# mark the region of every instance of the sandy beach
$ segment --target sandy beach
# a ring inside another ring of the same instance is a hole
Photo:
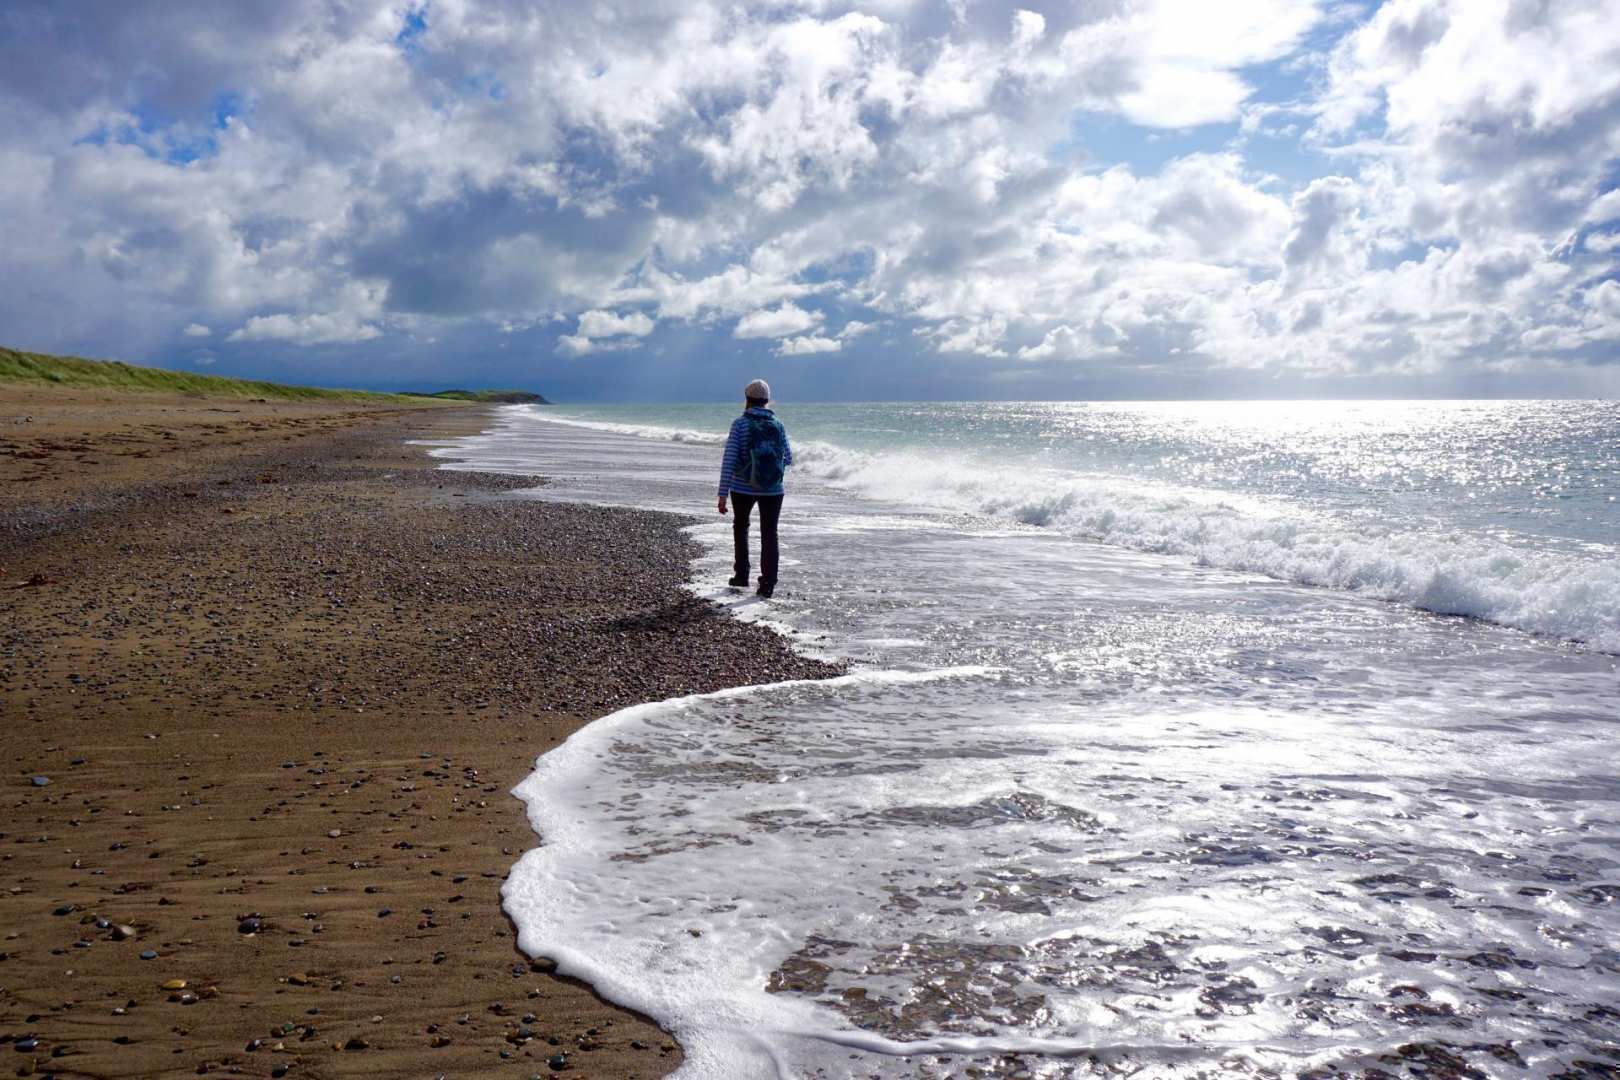
[[[520,955],[498,894],[508,867],[536,840],[511,789],[537,756],[595,717],[634,702],[761,681],[829,674],[766,630],[738,623],[681,590],[691,552],[674,516],[522,501],[504,495],[541,480],[436,470],[416,440],[480,430],[486,409],[262,402],[0,387],[0,748],[7,766],[0,830],[0,1036],[6,1069],[32,1076],[535,1075],[561,1070],[594,1077],[661,1077],[681,1061],[667,1034]]]

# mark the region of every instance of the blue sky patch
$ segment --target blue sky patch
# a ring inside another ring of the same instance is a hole
[[[395,38],[396,44],[408,54],[414,53],[418,47],[418,41],[427,29],[426,5],[407,11],[401,28]]]

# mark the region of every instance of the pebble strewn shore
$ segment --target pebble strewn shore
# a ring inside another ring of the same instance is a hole
[[[520,956],[498,900],[506,869],[535,840],[510,789],[542,752],[597,715],[635,702],[753,682],[834,673],[681,590],[691,552],[668,515],[502,499],[501,494],[536,480],[439,470],[407,439],[477,430],[479,409],[353,414],[293,438],[231,441],[216,454],[203,437],[181,461],[121,464],[114,491],[83,467],[55,491],[42,476],[0,502],[0,749],[6,765],[0,816],[0,1041],[17,1075],[132,1076],[530,1075],[661,1076],[680,1060],[668,1035]],[[94,462],[93,430],[75,442]]]

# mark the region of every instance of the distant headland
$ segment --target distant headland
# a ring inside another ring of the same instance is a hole
[[[404,396],[484,403],[513,404],[534,404],[547,405],[552,404],[544,396],[533,392],[509,389],[499,389],[471,391],[459,389],[431,393],[411,392],[404,392]]]

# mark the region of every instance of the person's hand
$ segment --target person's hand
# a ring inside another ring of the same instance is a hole
[[[727,504],[727,496],[721,494],[718,498],[718,513],[722,515],[726,514],[728,509]]]

